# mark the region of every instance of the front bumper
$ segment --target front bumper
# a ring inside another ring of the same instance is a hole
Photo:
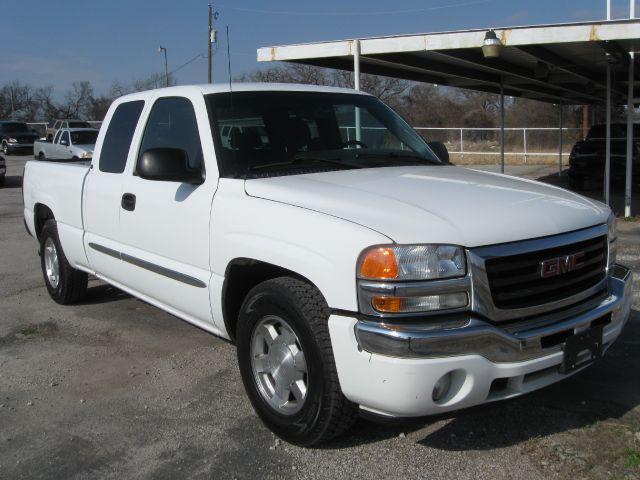
[[[7,147],[8,151],[12,152],[19,151],[24,151],[33,150],[34,146],[34,144],[33,143],[29,144],[13,143],[7,143]]]
[[[328,320],[340,383],[345,396],[365,409],[381,414],[393,416],[419,416],[433,414],[516,396],[545,386],[565,378],[559,371],[563,358],[562,347],[567,336],[588,329],[595,324],[603,324],[603,352],[607,349],[619,335],[628,318],[631,306],[632,274],[627,268],[617,265],[611,269],[609,280],[609,293],[588,310],[552,324],[534,322],[537,326],[502,328],[468,315],[453,328],[434,328],[430,325],[392,325],[333,315]],[[451,372],[453,381],[448,394],[436,402],[432,397],[434,386],[442,376]]]

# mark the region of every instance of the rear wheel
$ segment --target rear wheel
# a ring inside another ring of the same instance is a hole
[[[5,184],[5,175],[1,175],[3,176],[0,176],[0,187],[3,187]]]
[[[237,333],[237,350],[239,366],[245,388],[256,412],[268,428],[288,442],[303,446],[312,446],[337,436],[352,426],[357,417],[357,406],[346,399],[340,389],[327,323],[329,310],[321,293],[309,283],[290,277],[281,277],[260,283],[250,291],[241,307]]]
[[[39,152],[38,156],[38,160],[43,161],[47,160],[46,159],[46,156],[43,151]]]
[[[10,151],[7,143],[5,142],[3,142],[2,146],[2,150],[5,155],[10,155]]]
[[[58,303],[63,304],[69,304],[78,301],[85,295],[88,281],[88,275],[84,272],[74,269],[68,262],[60,244],[57,228],[55,220],[47,220],[40,235],[41,265],[43,275],[48,292],[52,299]]]

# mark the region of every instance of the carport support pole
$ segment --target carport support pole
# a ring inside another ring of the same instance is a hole
[[[628,87],[627,110],[627,127],[626,150],[626,162],[625,185],[625,217],[631,217],[632,184],[632,165],[633,151],[634,129],[633,121],[634,113],[633,94],[634,96],[634,54],[632,51],[629,56],[629,72]]]
[[[562,167],[563,145],[563,104],[559,102],[559,151],[558,168],[559,166],[558,175],[561,176],[562,174]]]
[[[505,116],[504,93],[504,85],[501,77],[500,88],[500,113],[501,117],[500,132],[500,172],[504,174],[505,172],[505,149],[504,145],[505,139]]]
[[[352,46],[353,50],[354,70],[354,89],[358,91],[360,90],[360,40],[354,40]],[[360,110],[357,106],[355,109],[355,137],[357,141],[361,141],[361,123]]]
[[[606,71],[606,123],[605,146],[605,161],[604,184],[604,199],[606,204],[610,205],[610,172],[611,150],[611,65],[607,62]]]

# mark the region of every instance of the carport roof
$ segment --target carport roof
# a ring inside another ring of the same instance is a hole
[[[575,104],[605,103],[607,61],[611,63],[613,72],[612,95],[615,104],[627,104],[629,53],[636,51],[640,41],[640,19],[514,27],[493,29],[503,45],[499,59],[484,58],[481,48],[488,29],[482,29],[380,37],[288,45],[258,48],[257,55],[259,62],[285,61],[336,69],[353,70],[353,55],[359,41],[361,72],[499,94],[502,79],[505,95],[529,98],[552,103]],[[634,80],[634,102],[638,103],[640,82]],[[636,55],[636,70],[639,61]]]

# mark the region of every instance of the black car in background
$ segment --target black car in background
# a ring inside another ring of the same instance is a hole
[[[17,121],[0,121],[0,144],[2,151],[5,155],[9,155],[13,153],[23,152],[28,154],[33,152],[33,145],[38,136],[35,131],[29,127],[26,123]]]
[[[602,181],[604,177],[606,146],[606,124],[597,124],[591,127],[585,140],[579,141],[575,144],[570,154],[568,175],[571,188],[579,190],[583,189],[586,181],[592,180]],[[611,180],[615,181],[624,179],[626,170],[626,154],[627,124],[611,124]],[[640,138],[640,125],[635,124],[633,131],[633,179],[635,184],[639,178],[638,174]]]

